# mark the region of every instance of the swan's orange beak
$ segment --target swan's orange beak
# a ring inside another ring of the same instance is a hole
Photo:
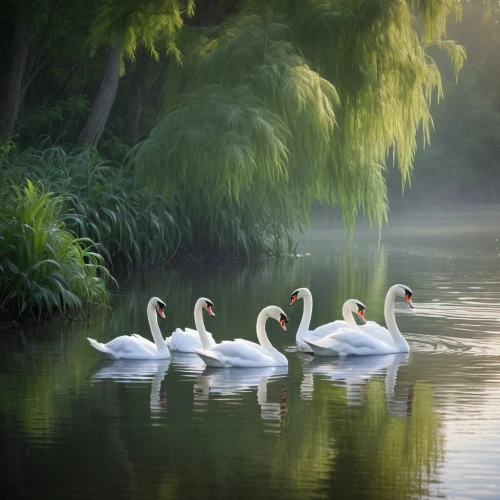
[[[357,313],[358,316],[364,325],[365,324],[367,323],[366,317],[365,319],[364,311],[363,309],[359,309]]]
[[[209,316],[215,317],[215,313],[213,311],[211,306],[209,305],[207,305],[206,308],[207,312],[211,315]]]
[[[287,331],[286,324],[285,326],[286,321],[283,317],[279,322],[282,328],[285,332]]]
[[[406,302],[408,303],[411,308],[414,308],[415,307],[412,302],[411,300],[411,296],[408,294],[406,294],[405,297]]]
[[[163,319],[165,318],[165,314],[163,310],[163,308],[159,307],[158,307],[157,311],[161,318]]]
[[[289,298],[291,299],[290,306],[294,305],[297,300],[297,295],[295,295],[297,294],[293,295]]]

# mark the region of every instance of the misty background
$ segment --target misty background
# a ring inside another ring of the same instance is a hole
[[[430,146],[417,149],[411,183],[402,194],[400,176],[388,161],[387,175],[389,204],[391,211],[429,209],[433,207],[444,208],[458,204],[476,205],[500,202],[500,68],[498,55],[500,48],[500,15],[498,3],[476,0],[469,2],[463,2],[464,10],[461,23],[450,21],[447,36],[466,47],[467,59],[456,81],[449,62],[443,54],[436,52],[433,56],[438,61],[443,81],[444,98],[438,103],[434,102],[431,109],[434,125]]]

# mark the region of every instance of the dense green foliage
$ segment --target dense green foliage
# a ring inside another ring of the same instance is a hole
[[[0,6],[0,93],[0,140],[13,147],[3,158],[0,176],[20,188],[27,177],[65,200],[66,227],[78,236],[100,243],[104,257],[115,264],[147,265],[170,259],[173,255],[237,255],[247,257],[293,251],[292,231],[309,223],[315,202],[338,209],[351,232],[360,213],[380,227],[387,218],[386,159],[398,168],[403,186],[409,181],[418,144],[427,146],[433,123],[429,109],[443,95],[438,60],[451,61],[455,77],[465,60],[464,47],[446,38],[447,21],[461,16],[462,4],[455,0],[217,0],[213,2],[186,0],[105,1],[11,0]]]
[[[153,186],[152,172],[161,169],[169,174],[163,186],[154,181],[154,187],[168,194],[174,191],[186,193],[196,217],[206,209],[205,198],[196,196],[200,190],[209,190],[214,204],[227,206],[245,213],[257,211],[263,220],[269,212],[286,227],[292,227],[297,220],[308,222],[312,202],[316,200],[341,209],[347,227],[352,230],[359,210],[379,226],[385,220],[387,209],[384,164],[389,152],[401,172],[403,185],[409,177],[417,144],[416,133],[422,128],[424,146],[428,141],[432,122],[429,110],[433,93],[441,97],[441,79],[436,63],[428,53],[428,47],[435,45],[447,51],[457,72],[466,57],[463,48],[448,40],[443,42],[447,14],[460,14],[460,5],[452,0],[441,2],[437,10],[428,2],[369,2],[361,1],[314,1],[296,4],[292,15],[283,2],[271,2],[264,15],[258,15],[262,10],[249,8],[245,16],[223,29],[216,39],[196,33],[179,42],[193,64],[169,72],[166,98],[168,106],[164,117],[134,152],[133,159],[140,176]],[[421,11],[424,30],[420,40],[413,24],[413,15]]]
[[[51,191],[63,196],[65,208],[68,212],[65,222],[68,228],[81,236],[98,242],[114,264],[132,265],[146,265],[164,261],[176,252],[181,242],[180,231],[163,198],[158,195],[151,197],[145,189],[135,186],[129,171],[125,168],[119,169],[104,161],[95,151],[84,148],[74,149],[68,152],[62,147],[50,146],[46,148],[31,147],[18,154],[12,152],[4,159],[4,176],[13,183],[20,184],[28,169],[31,181],[39,181]]]
[[[24,312],[40,317],[43,310],[51,311],[55,307],[66,315],[81,307],[88,314],[93,305],[106,305],[109,299],[106,284],[110,274],[103,265],[103,258],[94,251],[91,240],[83,238],[75,238],[74,234],[64,228],[63,198],[47,192],[28,181],[25,189],[17,188],[4,184],[0,197],[0,315],[6,314],[16,316]]]
[[[156,61],[161,57],[156,45],[161,44],[167,54],[174,56],[179,63],[181,55],[175,44],[175,38],[183,23],[181,15],[183,6],[183,2],[179,0],[144,0],[140,2],[133,0],[108,0],[100,5],[97,14],[90,27],[89,43],[94,53],[98,47],[106,44],[122,46],[122,56],[134,61],[138,45],[143,46]],[[194,0],[188,0],[185,7],[188,14],[192,15],[194,11]],[[121,64],[122,72],[126,71],[123,58]]]
[[[66,114],[65,123],[78,124],[77,115],[88,111],[99,90],[102,63],[107,64],[106,47],[121,47],[121,72],[126,71],[118,89],[116,110],[108,121],[108,135],[116,139],[132,115],[141,121],[144,133],[153,126],[148,138],[131,155],[138,177],[188,214],[198,242],[235,241],[237,233],[221,239],[224,213],[241,220],[236,225],[249,242],[256,226],[265,227],[272,213],[272,222],[286,231],[301,221],[308,223],[312,200],[341,208],[347,226],[352,229],[359,211],[379,225],[386,219],[387,203],[384,175],[385,158],[390,153],[401,172],[403,184],[408,180],[417,144],[417,131],[422,128],[424,145],[432,125],[429,110],[433,92],[438,98],[441,92],[440,72],[428,49],[434,45],[447,51],[457,72],[464,60],[463,48],[444,38],[448,16],[460,16],[461,5],[454,0],[425,1],[321,0],[274,2],[215,2],[212,7],[174,0],[152,0],[126,3],[110,0],[100,3],[48,4],[42,0],[30,15],[30,42],[43,57],[46,67],[34,60],[25,95],[26,118],[34,106],[52,122]],[[78,20],[70,30],[62,17]],[[85,66],[77,69],[72,63],[84,57]],[[61,42],[69,37],[73,41],[61,50]],[[164,111],[158,111],[158,102],[163,94]],[[208,217],[207,212],[215,206],[218,212]],[[79,126],[72,127],[73,141]],[[232,243],[224,249],[234,251]],[[72,101],[80,106],[66,105]]]

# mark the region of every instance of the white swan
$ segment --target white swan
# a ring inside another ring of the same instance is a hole
[[[392,323],[396,324],[394,314],[394,303],[395,295],[398,295],[395,290],[399,287],[406,288],[409,293],[404,296],[405,300],[407,301],[411,308],[414,308],[411,298],[412,294],[411,290],[403,285],[395,285],[389,289],[387,293],[385,302],[384,315],[386,323],[389,328]],[[386,343],[392,343],[393,338],[389,330],[386,328],[373,321],[368,321],[366,324],[361,326],[360,330],[368,334],[375,339],[380,340]],[[409,352],[409,348],[408,350],[400,352]],[[395,326],[395,327],[397,331],[397,326]]]
[[[317,341],[306,341],[316,355],[323,356],[343,356],[389,354],[403,352],[409,352],[409,345],[400,332],[396,323],[394,311],[394,301],[396,296],[400,296],[404,298],[412,308],[414,307],[411,300],[412,292],[407,286],[398,284],[391,287],[388,292],[386,298],[384,311],[389,335],[377,335],[373,333],[368,333],[364,331],[344,330],[340,330]]]
[[[161,318],[165,318],[164,307],[165,309],[165,303],[157,297],[150,298],[147,308],[147,315],[150,328],[154,343],[136,334],[130,336],[124,335],[116,338],[105,344],[100,343],[93,339],[88,338],[89,342],[95,349],[99,351],[104,358],[113,359],[166,359],[170,358],[170,352],[163,339],[158,324],[156,313],[160,315]]]
[[[216,344],[211,333],[207,332],[204,323],[202,310],[206,309],[210,316],[215,316],[213,309],[213,304],[209,299],[202,297],[197,300],[194,309],[194,317],[196,330],[189,328],[182,329],[178,328],[173,332],[171,336],[166,338],[165,342],[171,351],[175,351],[189,353],[193,353],[192,348],[203,349],[211,347]],[[208,343],[205,347],[202,343],[199,332],[203,330]]]
[[[273,347],[268,338],[265,329],[265,325],[267,318],[271,317],[279,322],[282,328],[286,331],[285,323],[289,321],[282,309],[276,306],[268,306],[261,311],[258,316],[256,329],[258,339],[261,345],[242,339],[236,339],[233,341],[224,341],[211,347],[201,350],[193,349],[204,362],[207,366],[216,367],[229,367],[252,368],[270,366],[288,366],[288,360],[283,354]],[[200,331],[200,336],[204,345],[207,340]]]
[[[301,350],[311,351],[311,347],[304,341],[309,340],[314,342],[340,329],[348,328],[359,332],[359,328],[354,319],[351,313],[356,313],[362,322],[366,323],[364,312],[366,308],[363,303],[355,299],[349,299],[343,304],[342,313],[344,320],[339,320],[320,326],[313,330],[309,330],[312,313],[312,295],[309,289],[305,288],[299,288],[290,295],[290,306],[294,305],[298,299],[303,299],[304,305],[302,318],[296,336],[296,341]]]

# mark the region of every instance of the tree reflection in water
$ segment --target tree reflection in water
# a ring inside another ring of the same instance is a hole
[[[328,465],[324,471],[329,490],[349,491],[349,498],[385,497],[390,498],[404,498],[429,495],[429,486],[435,482],[440,465],[444,458],[444,434],[440,420],[434,409],[433,390],[431,383],[420,381],[396,385],[397,368],[408,359],[408,353],[395,355],[340,358],[326,360],[303,357],[303,376],[300,388],[301,400],[310,402],[316,414],[324,417],[315,423],[321,431],[323,442],[327,442],[322,458]]]

